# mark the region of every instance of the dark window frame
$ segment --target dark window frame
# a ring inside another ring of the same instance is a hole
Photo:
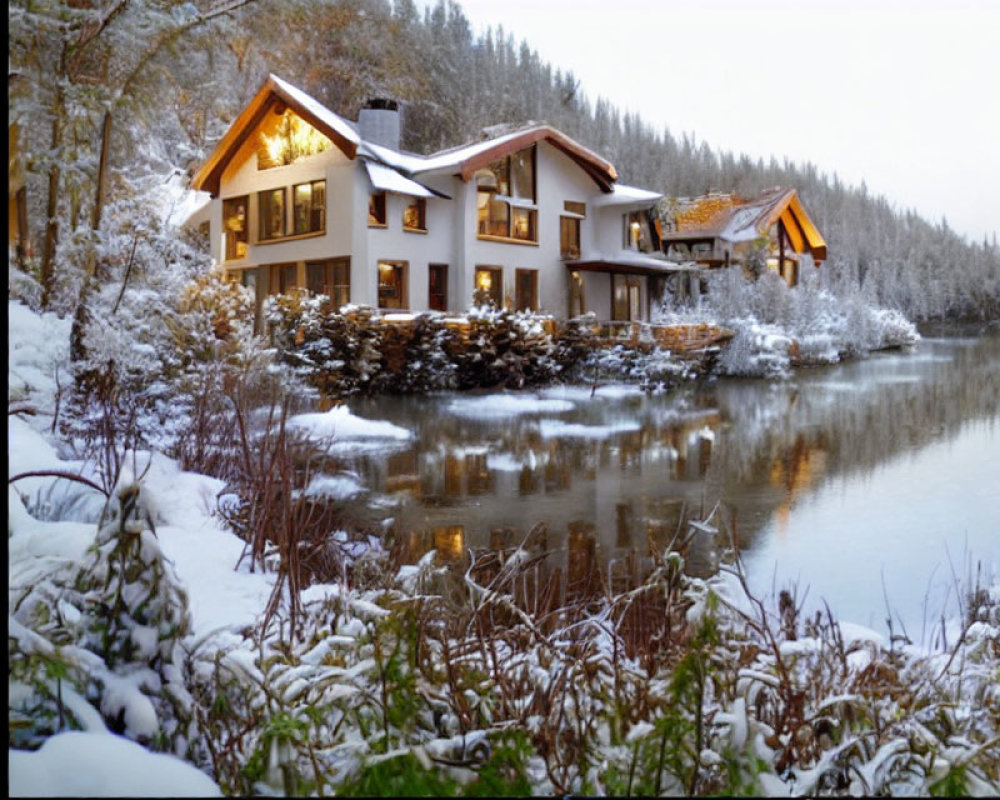
[[[257,192],[258,218],[258,234],[260,242],[268,242],[287,237],[287,187],[283,186]],[[268,222],[280,221],[276,230],[272,230]],[[276,210],[272,205],[275,198],[281,198]]]
[[[413,232],[426,233],[428,229],[426,221],[426,198],[420,197],[413,197],[409,203],[405,206],[403,213],[403,230],[406,232]],[[411,218],[411,209],[415,210]],[[416,224],[413,224],[415,218]]]
[[[517,268],[515,272],[515,311],[538,311],[539,269]],[[525,288],[521,281],[525,278],[529,279],[528,293],[531,297],[525,298],[523,292]]]
[[[383,191],[369,193],[368,227],[380,228],[384,228],[388,226],[387,219],[387,193]]]
[[[404,310],[409,308],[409,261],[381,259],[376,264],[377,274],[378,308],[383,309]],[[390,273],[382,267],[391,267],[394,280],[392,284],[384,280],[383,276]],[[387,299],[391,302],[382,302]]]
[[[324,178],[292,185],[293,209],[293,228],[292,235],[301,235],[315,233],[325,233],[326,213],[326,182]],[[309,186],[309,204],[304,213],[300,213],[299,188]],[[305,225],[301,226],[299,221],[304,221]]]
[[[477,178],[477,238],[492,239],[521,243],[538,244],[537,144],[532,145],[507,155],[483,168],[487,173],[488,183]],[[525,164],[530,168],[530,192],[524,185],[523,175]],[[522,180],[515,179],[519,166],[522,174]]]
[[[428,265],[428,309],[438,311],[447,311],[448,305],[448,265],[441,263],[432,263]],[[440,291],[434,291],[435,284],[434,275],[439,274],[438,284],[440,287]]]
[[[222,203],[223,213],[224,249],[224,261],[241,260],[247,256],[249,244],[249,195],[241,195],[229,198],[224,198]],[[230,220],[236,219],[238,215],[230,212],[234,209],[242,209],[242,222],[238,227],[230,226]],[[239,244],[243,244],[243,253],[239,254]]]

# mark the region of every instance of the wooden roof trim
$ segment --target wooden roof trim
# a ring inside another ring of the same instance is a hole
[[[781,214],[779,219],[782,224],[792,246],[796,253],[802,254],[805,249],[805,238],[795,215],[787,207]]]
[[[610,193],[618,175],[614,166],[550,126],[542,126],[528,130],[498,142],[494,146],[484,149],[459,164],[462,181],[469,181],[477,170],[487,166],[504,157],[544,140],[563,152],[582,168],[598,185],[604,193]]]
[[[795,189],[789,189],[773,204],[764,218],[760,229],[766,230],[780,219],[785,222],[786,230],[791,230],[790,220],[794,222],[804,241],[798,245],[792,240],[797,252],[801,253],[808,249],[815,260],[820,261],[825,260],[827,250],[825,241],[803,207]]]
[[[795,215],[814,259],[819,262],[825,260],[827,255],[827,246],[825,241],[799,201],[796,193],[789,201],[790,208]]]
[[[324,122],[281,88],[270,76],[261,88],[231,125],[208,159],[192,178],[191,184],[194,189],[207,191],[214,196],[218,196],[222,174],[229,162],[264,118],[268,111],[279,101],[292,110],[305,121],[329,138],[352,160],[356,154],[356,145]]]

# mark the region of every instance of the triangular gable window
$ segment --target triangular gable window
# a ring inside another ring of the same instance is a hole
[[[263,170],[291,164],[303,158],[318,154],[330,148],[333,143],[329,138],[320,132],[288,108],[279,113],[269,114],[259,132],[258,161],[258,169]]]

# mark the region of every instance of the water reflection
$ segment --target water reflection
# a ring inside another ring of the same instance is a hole
[[[976,420],[986,424],[971,435],[996,443],[1000,414],[1000,338],[966,340],[926,339],[913,354],[879,354],[866,361],[801,372],[788,382],[726,380],[657,398],[622,387],[555,389],[537,394],[443,395],[426,398],[381,398],[350,403],[355,413],[405,426],[417,435],[407,448],[390,454],[362,451],[347,459],[371,489],[396,501],[394,526],[414,559],[434,546],[445,559],[460,560],[466,548],[516,548],[539,522],[534,543],[552,550],[569,586],[588,586],[603,569],[612,582],[625,581],[649,564],[650,556],[689,531],[687,519],[704,515],[721,500],[721,513],[751,565],[762,575],[800,576],[781,571],[782,543],[806,538],[802,525],[819,526],[814,506],[831,487],[857,498],[856,507],[890,508],[904,527],[920,507],[898,507],[905,494],[874,477],[903,459],[892,480],[901,484],[958,476],[954,504],[955,532],[941,531],[942,538],[962,532],[972,486],[1000,485],[1000,464],[976,462],[977,474],[966,474],[968,456],[945,449],[933,454],[939,475],[909,474],[906,466],[937,443],[959,442]],[[892,543],[865,556],[877,565],[901,558],[899,541],[866,524],[864,516],[842,520],[877,544],[880,538]],[[973,545],[995,557],[1000,515],[991,497],[974,514],[973,527],[993,524],[990,536],[973,532]],[[823,565],[828,574],[851,574],[850,536],[829,532],[842,568]],[[694,571],[712,569],[715,544],[706,538],[693,554]],[[835,594],[830,586],[819,586],[815,596]],[[846,513],[834,503],[828,514]]]

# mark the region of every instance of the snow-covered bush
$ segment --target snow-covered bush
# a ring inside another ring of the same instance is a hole
[[[501,387],[518,389],[561,381],[632,380],[650,389],[667,388],[698,373],[699,365],[647,342],[601,347],[593,319],[581,318],[559,324],[547,315],[481,306],[456,319],[434,312],[385,318],[369,308],[352,306],[337,310],[330,307],[326,298],[295,294],[271,300],[268,317],[280,360],[297,375],[330,399],[355,393],[422,393],[439,390]]]
[[[791,366],[829,364],[850,357],[864,357],[876,350],[914,345],[920,338],[915,326],[898,311],[874,307],[857,291],[841,298],[822,288],[815,274],[806,273],[798,286],[791,288],[773,271],[766,271],[756,280],[747,279],[737,268],[713,271],[709,277],[709,291],[697,308],[666,310],[659,315],[659,321],[667,324],[706,320],[734,331],[736,335],[717,362],[719,374],[774,378],[787,376]]]
[[[192,712],[183,642],[189,631],[188,602],[177,576],[160,549],[140,483],[123,480],[108,503],[88,558],[81,564],[67,564],[42,581],[12,586],[9,647],[11,670],[11,738],[23,746],[37,747],[45,737],[65,729],[110,730],[154,748],[186,757],[194,731],[189,727]]]
[[[246,411],[247,402],[265,402],[280,391],[281,378],[270,372],[271,356],[253,334],[253,298],[246,288],[224,281],[219,273],[178,268],[178,274],[149,273],[133,276],[126,287],[107,284],[94,291],[86,302],[79,357],[74,364],[74,387],[61,422],[62,432],[80,454],[95,461],[107,488],[116,483],[122,453],[136,447],[157,450],[180,460],[183,466],[224,477],[235,451],[238,407]],[[286,381],[288,391],[295,391],[294,382]]]

